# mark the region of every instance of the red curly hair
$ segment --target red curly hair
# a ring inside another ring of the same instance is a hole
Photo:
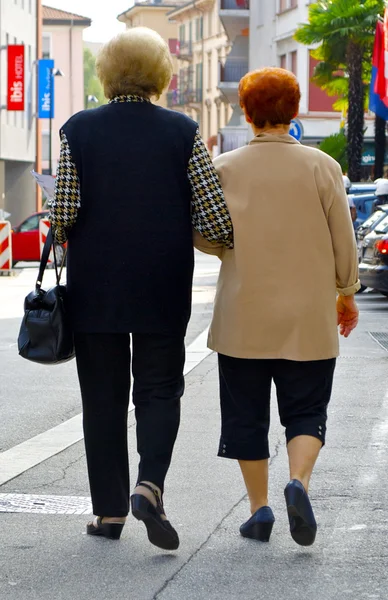
[[[240,81],[239,89],[240,105],[244,110],[247,116],[257,128],[262,128],[267,124],[274,126],[282,124],[289,125],[291,121],[298,113],[301,94],[299,85],[297,79],[293,73],[281,68],[265,68],[248,73]]]

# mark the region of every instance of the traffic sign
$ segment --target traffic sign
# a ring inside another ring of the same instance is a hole
[[[291,136],[292,136],[298,141],[300,141],[303,137],[304,132],[302,123],[301,123],[299,119],[292,119],[289,132]]]

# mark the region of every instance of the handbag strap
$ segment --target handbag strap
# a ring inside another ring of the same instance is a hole
[[[58,268],[57,259],[54,244],[53,237],[52,228],[50,227],[44,246],[42,254],[40,263],[38,277],[36,283],[36,292],[38,293],[41,289],[43,281],[43,276],[49,259],[51,248],[53,248],[54,265],[56,274],[56,284],[60,286],[60,281],[65,260],[67,250],[65,251],[64,256],[60,270]]]

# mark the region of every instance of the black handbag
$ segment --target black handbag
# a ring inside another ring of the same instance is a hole
[[[46,240],[41,259],[39,272],[35,290],[25,298],[24,307],[24,316],[18,338],[18,347],[20,356],[30,361],[42,364],[59,364],[71,360],[75,355],[73,334],[67,309],[66,286],[60,284],[61,277],[66,255],[65,253],[59,270],[51,229]],[[53,247],[54,261],[56,276],[56,285],[45,292],[42,288],[43,275],[50,255],[51,247]]]

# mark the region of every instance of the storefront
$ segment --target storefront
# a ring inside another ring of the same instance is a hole
[[[374,179],[375,153],[375,146],[374,142],[365,142],[362,157],[362,178],[365,180]],[[384,173],[384,177],[387,177],[388,173],[388,150],[386,149],[384,164],[385,164]]]

